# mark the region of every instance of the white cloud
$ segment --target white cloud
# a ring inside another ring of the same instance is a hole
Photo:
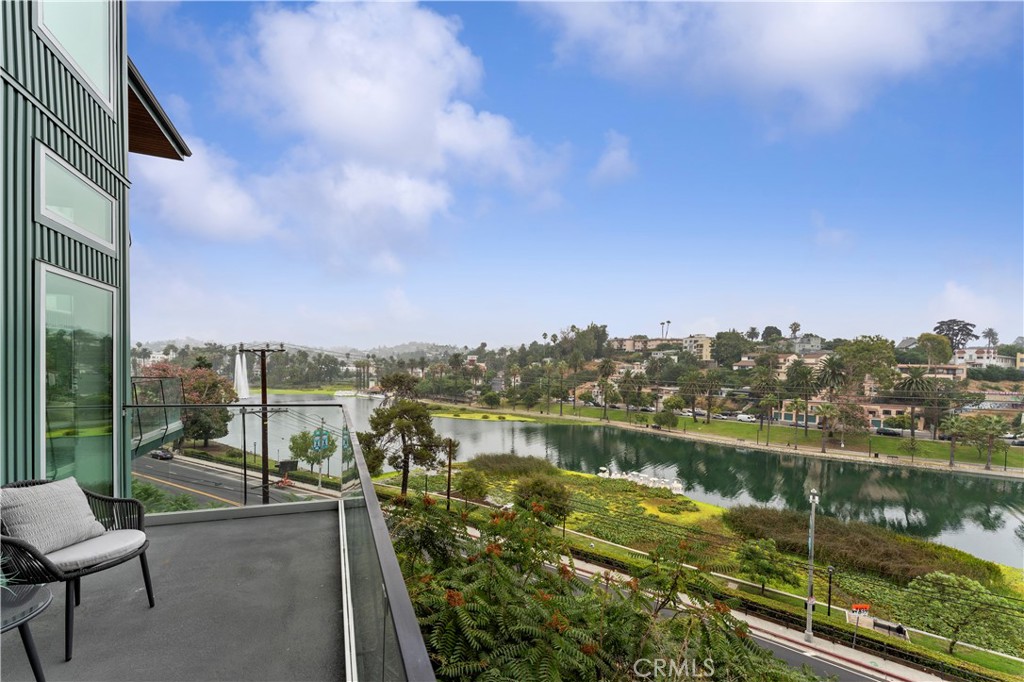
[[[772,110],[784,111],[802,126],[820,128],[838,125],[867,104],[875,92],[888,82],[921,74],[937,64],[959,61],[993,51],[1018,38],[1021,13],[1015,3],[816,3],[547,3],[534,6],[557,27],[556,56],[565,61],[580,55],[591,61],[598,72],[629,82],[681,84],[701,90],[737,92],[766,104]]]
[[[141,200],[162,222],[173,228],[216,237],[272,235],[283,243],[315,253],[328,264],[386,274],[402,273],[404,259],[419,252],[433,220],[450,212],[460,183],[503,187],[525,195],[529,202],[550,202],[565,160],[563,150],[546,151],[518,132],[509,118],[475,108],[461,98],[479,88],[483,72],[480,62],[458,39],[459,22],[415,5],[326,3],[302,6],[272,5],[257,8],[248,34],[229,40],[231,57],[220,64],[224,106],[256,122],[264,138],[253,141],[261,166],[244,166],[199,140],[188,139],[196,154],[181,165],[141,158],[138,163]]]
[[[621,181],[635,174],[636,166],[631,156],[629,138],[611,129],[605,134],[606,146],[598,162],[589,175],[591,183],[599,185],[614,183]]]
[[[399,3],[367,4],[326,3],[300,8],[276,6],[257,12],[252,39],[238,45],[235,61],[224,72],[225,93],[232,106],[241,106],[280,129],[292,131],[331,147],[331,152],[386,168],[415,173],[463,172],[526,190],[537,188],[535,172],[550,180],[550,172],[544,167],[552,161],[527,138],[517,133],[510,119],[492,112],[478,111],[458,96],[477,91],[484,73],[480,61],[458,40],[459,22],[420,7]]]
[[[132,199],[145,211],[165,223],[194,234],[220,239],[255,238],[275,232],[275,222],[264,211],[257,196],[252,193],[245,178],[233,160],[221,152],[208,146],[204,141],[195,138],[188,140],[193,155],[183,163],[145,156],[132,157],[131,175],[138,189],[133,190]]]
[[[933,320],[960,319],[977,324],[976,333],[990,325],[998,329],[1012,329],[1010,310],[1004,310],[997,298],[977,293],[965,285],[950,279],[945,284],[941,292],[928,301],[928,309]]]

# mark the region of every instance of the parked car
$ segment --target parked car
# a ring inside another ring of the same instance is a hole
[[[693,416],[693,412],[689,409],[683,409],[685,410],[680,410],[675,412],[678,416],[687,417],[691,417]]]
[[[649,406],[645,406],[640,408],[640,411],[652,413],[656,411],[653,407]]]
[[[1011,443],[1012,446],[1024,446],[1024,439],[1014,439]]]
[[[939,434],[938,436],[938,440],[946,441],[950,441],[953,437],[949,434]]]
[[[698,416],[706,416],[706,411],[702,409],[699,408],[693,411]]]
[[[740,414],[736,416],[736,420],[740,422],[755,423],[758,421],[757,417],[753,415],[747,414]]]
[[[173,454],[171,451],[164,449],[158,449],[151,452],[151,457],[160,460],[173,460]]]
[[[880,427],[876,429],[876,435],[894,436],[898,437],[902,436],[902,432],[900,430],[887,427]]]
[[[724,420],[728,420],[729,418],[728,416],[720,413],[713,413],[712,416],[713,419]]]

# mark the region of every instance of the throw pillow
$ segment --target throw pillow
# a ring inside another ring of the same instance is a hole
[[[106,530],[96,519],[76,479],[72,477],[49,483],[20,488],[5,488],[0,491],[0,513],[7,531],[11,536],[24,540],[45,554],[103,534]]]

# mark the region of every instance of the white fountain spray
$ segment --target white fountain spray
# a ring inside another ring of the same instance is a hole
[[[247,364],[247,359],[244,353],[236,353],[234,375],[234,388],[239,399],[242,400],[250,398],[250,391],[248,379]]]

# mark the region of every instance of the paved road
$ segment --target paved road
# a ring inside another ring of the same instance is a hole
[[[157,460],[145,455],[134,461],[132,467],[133,474],[138,480],[154,484],[160,489],[173,495],[188,494],[203,506],[212,502],[230,506],[243,506],[243,482],[240,469],[237,474],[225,473],[209,468],[177,460]],[[287,489],[275,488],[271,482],[270,499],[272,503],[289,502],[307,498],[308,493],[295,493]],[[249,471],[247,501],[250,506],[262,504],[259,476]]]
[[[753,633],[750,637],[764,648],[769,650],[778,658],[784,661],[792,667],[799,668],[806,665],[812,669],[816,675],[824,677],[832,676],[840,682],[879,682],[888,678],[881,675],[873,676],[823,660],[815,655],[799,649],[795,646],[772,641]]]

